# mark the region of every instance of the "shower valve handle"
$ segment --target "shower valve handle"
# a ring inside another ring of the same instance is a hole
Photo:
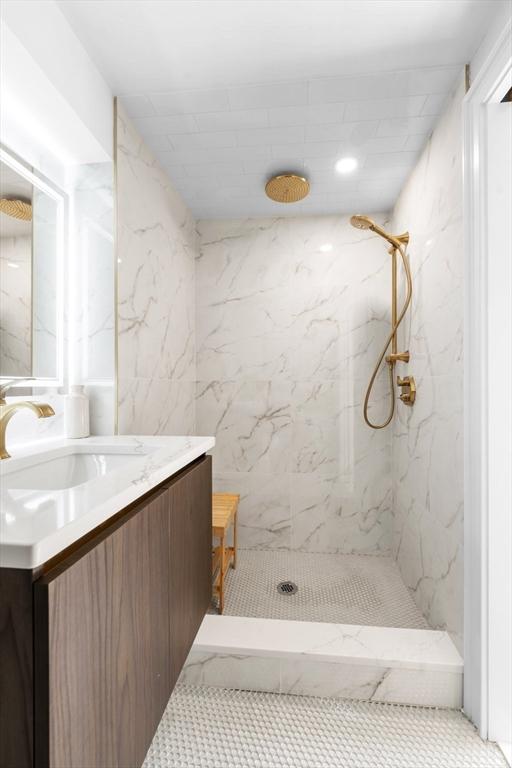
[[[402,389],[402,393],[400,395],[400,399],[403,403],[407,405],[412,406],[415,401],[416,397],[416,386],[415,382],[414,377],[410,376],[401,377],[397,375],[397,385]]]

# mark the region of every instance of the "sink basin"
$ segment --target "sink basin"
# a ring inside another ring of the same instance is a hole
[[[202,456],[214,446],[215,438],[198,436],[134,436],[100,436],[77,439],[57,439],[18,448],[15,456],[0,462],[0,567],[35,569],[146,494]]]
[[[129,463],[142,457],[140,453],[81,452],[81,451],[44,459],[18,470],[4,475],[2,482],[6,490],[63,490],[72,488],[105,475],[115,470],[125,467]]]

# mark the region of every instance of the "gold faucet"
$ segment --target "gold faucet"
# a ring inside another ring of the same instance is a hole
[[[29,401],[20,401],[7,404],[5,398],[6,392],[14,383],[18,383],[25,379],[13,379],[0,386],[0,460],[6,459],[11,456],[6,449],[5,439],[7,426],[10,420],[17,411],[23,409],[27,409],[31,411],[39,418],[47,418],[56,414],[53,409],[49,404],[43,403],[37,403]]]

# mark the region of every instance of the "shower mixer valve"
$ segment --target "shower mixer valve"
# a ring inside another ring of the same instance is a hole
[[[407,376],[403,377],[397,376],[397,385],[403,390],[399,397],[402,402],[407,405],[411,406],[414,404],[416,397],[416,387],[415,380],[413,376]]]

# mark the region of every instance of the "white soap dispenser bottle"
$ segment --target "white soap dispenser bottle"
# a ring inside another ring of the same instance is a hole
[[[81,438],[89,436],[90,432],[89,423],[89,400],[85,394],[83,385],[70,385],[69,389],[69,393],[65,398],[64,410],[65,424],[65,432],[67,438]]]

